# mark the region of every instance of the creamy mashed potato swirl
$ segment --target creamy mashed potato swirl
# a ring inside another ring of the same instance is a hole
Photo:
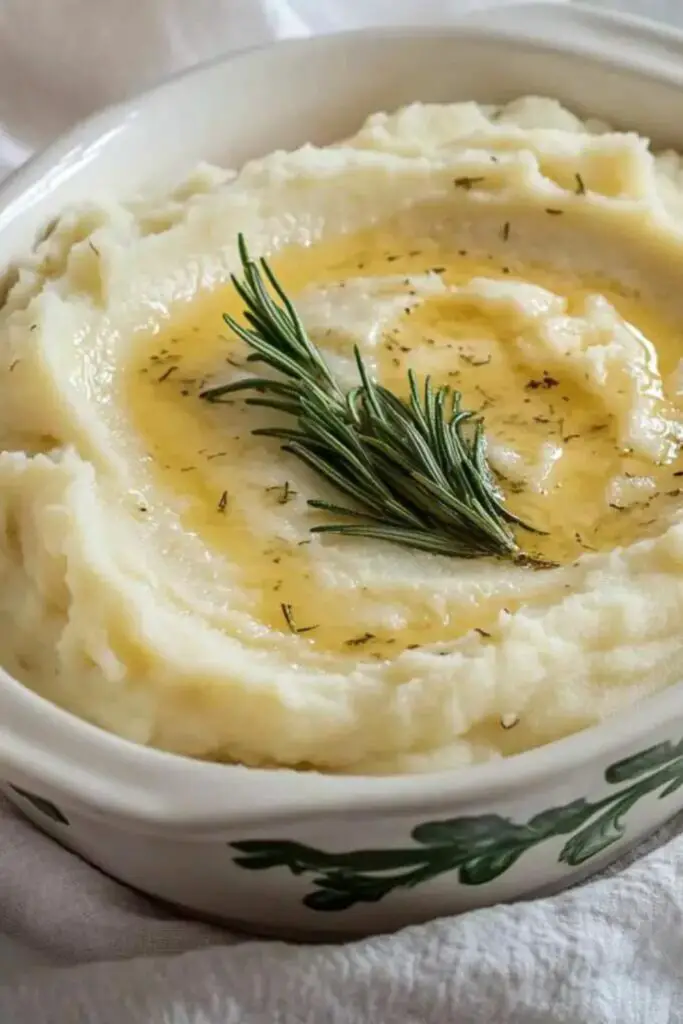
[[[334,146],[271,154],[235,174],[204,165],[169,196],[122,202],[107,198],[68,210],[9,276],[0,321],[0,663],[27,686],[92,723],[143,744],[202,758],[353,773],[435,770],[510,754],[574,732],[682,678],[683,535],[678,484],[683,418],[683,161],[673,153],[653,155],[646,139],[578,119],[550,99],[526,98],[499,109],[466,104],[422,106],[371,116],[355,137]],[[234,402],[210,406],[199,398],[202,389],[247,375],[244,346],[227,333],[220,314],[241,312],[228,275],[237,269],[236,235],[243,231],[254,254],[269,254],[309,330],[341,382],[355,384],[354,343],[377,378],[400,393],[409,368],[461,389],[466,405],[485,417],[489,458],[513,509],[545,532],[518,535],[521,547],[555,566],[541,571],[505,560],[450,560],[375,541],[309,534],[325,516],[308,508],[307,498],[336,496],[274,441],[250,433],[276,415]]]

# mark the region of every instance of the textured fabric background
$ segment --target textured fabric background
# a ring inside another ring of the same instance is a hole
[[[600,880],[552,899],[481,911],[385,937],[342,946],[296,947],[280,943],[247,941],[214,927],[183,921],[95,871],[38,833],[0,802],[0,1020],[5,1024],[233,1024],[506,1024],[683,1024],[683,860],[682,815]],[[0,0],[0,170],[20,163],[34,148],[92,109],[171,70],[235,46],[275,37],[370,23],[426,20],[482,4],[453,0],[192,0]],[[595,6],[626,10],[683,24],[683,0],[594,0]]]

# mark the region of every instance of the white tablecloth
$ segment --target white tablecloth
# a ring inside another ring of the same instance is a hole
[[[677,837],[683,816],[648,842],[649,855],[620,865],[605,878],[552,899],[481,911],[359,943],[311,948],[238,939],[217,928],[182,921],[99,874],[37,832],[0,803],[0,1021],[4,1024],[162,1024],[296,1024],[506,1024],[683,1024],[683,838]],[[175,68],[228,49],[268,38],[373,23],[442,19],[445,13],[482,6],[481,0],[146,0],[0,0],[0,168],[17,165],[32,149],[90,110]],[[683,0],[593,0],[597,5],[683,21]]]

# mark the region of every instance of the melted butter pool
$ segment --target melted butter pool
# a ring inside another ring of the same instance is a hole
[[[536,557],[565,565],[586,552],[606,551],[657,531],[657,522],[676,508],[678,493],[675,465],[640,458],[620,445],[615,419],[599,395],[581,380],[529,361],[528,352],[518,346],[519,325],[506,309],[489,307],[447,289],[466,288],[473,279],[533,284],[567,300],[566,315],[579,310],[596,293],[612,304],[643,353],[644,372],[651,374],[653,395],[657,398],[659,383],[678,366],[682,335],[637,295],[604,278],[573,276],[542,267],[449,249],[432,240],[422,240],[413,247],[393,231],[374,229],[304,248],[289,248],[270,262],[291,298],[313,288],[350,286],[354,278],[375,280],[402,278],[409,299],[379,334],[370,357],[380,382],[404,395],[408,368],[462,391],[464,406],[481,412],[491,444],[491,461],[500,472],[509,507],[545,534],[518,533],[519,546]],[[307,528],[325,517],[305,510],[305,498],[320,496],[311,477],[309,493],[301,494],[290,483],[299,471],[291,456],[277,455],[278,473],[255,480],[253,467],[263,446],[250,433],[263,422],[263,410],[247,407],[238,397],[229,405],[210,405],[197,397],[203,389],[244,371],[245,345],[228,334],[221,315],[241,316],[242,304],[231,285],[225,285],[178,311],[155,334],[140,338],[121,384],[134,426],[153,460],[158,492],[180,503],[183,526],[236,566],[250,596],[252,615],[266,626],[279,631],[300,630],[302,642],[351,655],[384,658],[408,647],[451,640],[475,628],[487,636],[504,608],[513,612],[518,603],[513,594],[460,604],[456,614],[417,603],[399,631],[352,629],[334,592],[328,597],[315,585]],[[307,525],[293,537],[265,531],[243,510],[245,493],[268,512],[290,506]],[[614,477],[643,489],[638,500],[625,503],[608,489]],[[351,337],[330,330],[319,341],[348,356],[353,342]],[[411,282],[427,273],[446,288],[415,297]],[[360,582],[354,591],[354,623],[360,619],[369,588]],[[453,574],[461,572],[463,563],[453,560]],[[325,542],[342,545],[354,542],[341,539]]]

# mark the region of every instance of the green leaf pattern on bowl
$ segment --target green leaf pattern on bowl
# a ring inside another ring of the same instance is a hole
[[[569,835],[559,854],[559,861],[571,867],[580,866],[624,837],[626,813],[645,795],[657,793],[660,800],[683,786],[683,742],[663,742],[611,765],[604,774],[609,785],[629,784],[593,803],[582,798],[537,814],[522,825],[495,813],[426,822],[415,827],[410,836],[416,845],[397,849],[372,849],[331,853],[290,840],[246,840],[230,844],[238,854],[234,863],[251,871],[285,867],[294,875],[310,874],[313,888],[302,900],[308,908],[319,911],[341,911],[360,903],[378,902],[395,889],[412,888],[447,872],[456,871],[461,885],[483,885],[501,876],[532,848],[554,837]]]
[[[57,824],[65,825],[69,825],[69,821],[61,811],[51,802],[45,799],[16,786],[10,787],[22,798],[29,803],[41,814],[47,817]]]

